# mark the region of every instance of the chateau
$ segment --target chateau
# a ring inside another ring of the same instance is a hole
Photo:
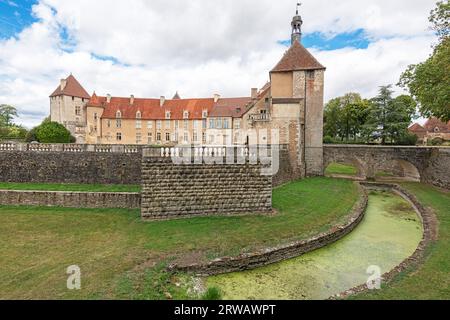
[[[50,97],[51,119],[64,125],[77,138],[77,143],[96,144],[127,144],[173,146],[179,144],[208,145],[250,144],[269,143],[288,145],[291,159],[298,166],[297,176],[321,175],[323,171],[323,117],[324,95],[324,68],[301,43],[303,21],[297,11],[292,21],[291,46],[280,60],[270,72],[270,81],[261,88],[253,88],[247,97],[224,98],[217,94],[208,98],[182,99],[177,92],[171,100],[163,96],[158,99],[131,97],[98,96],[95,91],[91,97],[73,75],[61,80],[60,84]],[[273,131],[278,132],[278,136],[273,136]]]

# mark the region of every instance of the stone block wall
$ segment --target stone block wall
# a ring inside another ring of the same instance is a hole
[[[430,159],[427,167],[424,171],[423,177],[423,181],[434,185],[443,188],[450,189],[450,148],[443,148],[437,149],[436,147],[431,153]]]
[[[140,184],[141,178],[141,167],[142,151],[137,149],[127,152],[123,149],[111,150],[104,146],[96,150],[94,146],[83,145],[74,147],[70,149],[61,145],[42,145],[36,146],[31,145],[24,150],[16,147],[9,149],[0,149],[0,181],[5,182],[28,183],[70,183],[93,184]]]
[[[76,208],[119,208],[136,209],[140,208],[140,193],[110,193],[88,192],[66,192],[34,191],[22,191],[0,190],[0,205],[42,206]]]
[[[261,175],[264,164],[250,164],[247,160],[246,164],[209,164],[205,163],[197,164],[175,164],[170,157],[166,158],[159,156],[144,156],[142,166],[141,214],[144,219],[170,219],[197,216],[243,214],[268,213],[272,211],[272,176]]]

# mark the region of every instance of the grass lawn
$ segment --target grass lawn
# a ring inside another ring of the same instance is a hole
[[[417,183],[401,183],[404,187],[417,196],[418,199],[425,205],[433,209],[439,221],[439,238],[431,247],[427,253],[427,258],[424,264],[415,270],[409,270],[401,274],[392,282],[387,286],[382,286],[382,290],[377,290],[351,297],[351,299],[398,299],[402,300],[417,299],[450,299],[450,193],[425,185]]]
[[[354,166],[341,164],[335,163],[331,163],[327,168],[325,172],[326,175],[345,175],[356,176],[358,172],[356,168]]]
[[[190,259],[201,260],[226,255],[233,255],[252,249],[306,238],[325,230],[344,219],[358,198],[357,188],[351,181],[323,178],[313,178],[289,184],[276,189],[273,196],[274,207],[280,212],[276,216],[220,217],[210,217],[145,223],[141,221],[137,210],[110,210],[19,207],[0,207],[0,299],[92,299],[107,298],[142,299],[165,299],[167,291],[175,298],[186,298],[184,291],[168,284],[169,275],[163,271],[161,263],[188,254]],[[78,264],[82,274],[82,290],[69,292],[66,287],[66,267]]]
[[[111,185],[89,184],[65,184],[43,183],[14,183],[0,182],[0,190],[16,190],[39,191],[69,191],[78,192],[76,191],[85,192],[140,192],[140,185]]]

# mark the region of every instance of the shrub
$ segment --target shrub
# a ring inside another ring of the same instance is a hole
[[[69,143],[73,140],[70,132],[61,124],[54,122],[43,122],[40,126],[36,128],[36,133],[37,141],[41,143]]]
[[[324,137],[323,142],[326,144],[332,144],[334,143],[334,139],[330,136],[328,136],[328,135]]]
[[[216,287],[209,287],[202,297],[202,300],[222,300],[222,294],[220,289]]]

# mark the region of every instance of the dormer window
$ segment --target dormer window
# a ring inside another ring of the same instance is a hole
[[[189,119],[189,112],[188,111],[184,111],[183,115],[183,119]]]
[[[165,118],[166,120],[170,120],[171,118],[171,112],[170,111],[166,111],[165,114]]]
[[[208,110],[203,110],[202,115],[202,116],[205,120],[208,116]]]
[[[435,134],[436,133],[440,132],[439,126],[438,128],[437,126],[434,130]]]
[[[122,117],[121,111],[117,111],[116,114],[116,118],[119,119]]]
[[[136,119],[141,119],[142,117],[142,115],[140,111],[137,111],[136,115]]]

